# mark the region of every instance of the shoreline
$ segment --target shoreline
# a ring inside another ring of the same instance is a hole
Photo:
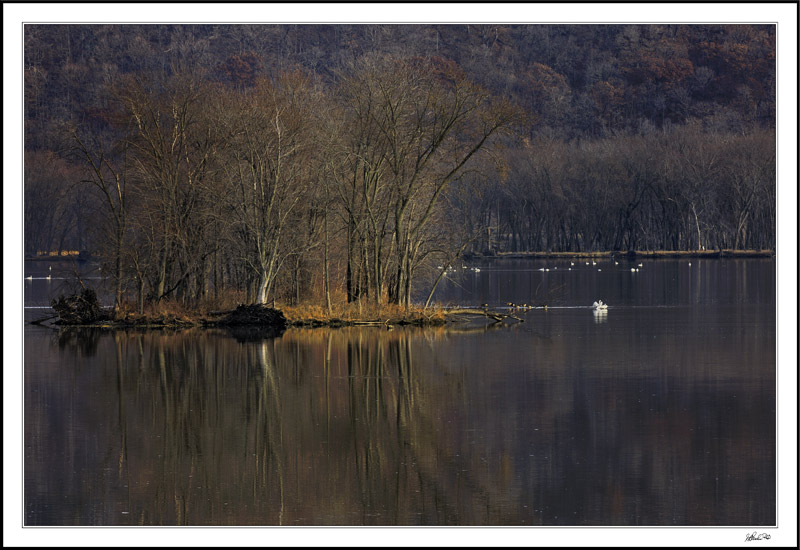
[[[524,323],[523,319],[514,314],[515,310],[506,312],[487,308],[448,308],[437,306],[424,310],[416,308],[403,315],[393,315],[354,317],[333,317],[284,315],[282,310],[264,307],[267,318],[259,321],[235,320],[226,319],[214,320],[210,318],[223,312],[205,312],[190,316],[156,315],[128,315],[122,318],[105,317],[87,322],[64,322],[50,317],[43,320],[25,322],[26,324],[37,325],[52,328],[66,328],[139,329],[227,329],[233,331],[249,330],[282,332],[288,329],[341,328],[379,328],[385,330],[409,327],[423,328],[462,324],[470,320],[478,319],[488,321],[488,325],[498,325],[509,320]],[[242,306],[251,310],[259,306]]]
[[[711,259],[722,258],[744,258],[775,257],[775,251],[770,249],[757,250],[735,249],[723,249],[718,250],[676,251],[665,250],[643,251],[604,251],[582,252],[500,252],[495,255],[473,255],[472,258],[495,259],[509,258],[513,259],[536,258],[611,258],[615,257],[635,259],[644,258],[707,258]]]
[[[87,322],[65,322],[58,319],[58,315],[39,320],[27,321],[26,324],[64,328],[152,329],[214,328],[229,329],[265,329],[284,330],[290,328],[308,328],[377,327],[386,329],[409,326],[423,327],[442,326],[451,321],[442,308],[434,307],[424,310],[415,307],[404,313],[393,311],[366,314],[362,316],[342,316],[335,314],[328,315],[317,311],[311,313],[301,308],[288,307],[283,310],[256,305],[247,305],[231,310],[213,312],[209,311],[197,312],[182,315],[168,314],[128,314],[117,318],[107,314]]]
[[[88,322],[68,322],[58,319],[58,315],[26,322],[26,324],[54,327],[128,329],[241,328],[284,330],[290,328],[380,327],[388,330],[394,327],[433,327],[456,323],[462,318],[442,306],[404,308],[386,304],[380,305],[370,304],[363,306],[366,311],[355,307],[340,307],[330,313],[319,305],[285,306],[281,309],[252,304],[222,311],[210,311],[192,310],[177,312],[155,311],[141,315],[132,313],[116,314],[104,313]],[[775,258],[774,250],[724,250],[705,251],[640,251],[552,252],[504,252],[493,255],[470,255],[467,259],[480,260],[515,259],[626,258],[630,260],[639,259],[699,258],[716,259],[743,258]],[[462,315],[479,317],[498,323],[510,317],[520,320],[512,315],[497,311],[476,309],[461,309]]]
[[[538,251],[514,252],[500,252],[488,254],[476,253],[464,255],[465,257],[474,258],[496,259],[505,258],[567,258],[598,257],[663,258],[689,257],[698,258],[725,258],[748,257],[774,257],[777,253],[772,249],[716,249],[712,250],[673,250],[591,251],[559,252]],[[93,256],[26,256],[23,261],[38,262],[67,262],[71,261],[86,262],[99,259]]]
[[[192,328],[205,329],[267,329],[284,330],[292,328],[345,328],[349,327],[382,328],[387,330],[397,327],[428,327],[443,326],[451,321],[445,320],[431,320],[414,318],[406,319],[341,319],[335,318],[327,320],[313,319],[302,319],[290,321],[283,325],[247,323],[239,324],[224,324],[206,320],[186,320],[182,319],[168,320],[162,320],[154,318],[143,318],[135,320],[105,320],[86,323],[62,323],[57,321],[50,323],[34,321],[29,321],[25,324],[62,328],[93,328],[116,329],[188,329]]]

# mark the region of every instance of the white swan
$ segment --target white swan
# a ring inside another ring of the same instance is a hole
[[[598,300],[593,303],[593,308],[596,310],[607,310],[607,304],[602,303],[602,300]]]

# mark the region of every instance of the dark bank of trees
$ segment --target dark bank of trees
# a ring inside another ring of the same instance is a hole
[[[303,300],[409,304],[421,274],[431,281],[463,253],[656,249],[775,248],[775,39],[772,26],[540,25],[433,26],[37,25],[25,28],[25,253],[49,250],[88,250],[106,261],[118,302],[135,295],[139,308],[168,298],[187,303],[232,292],[246,301]]]
[[[510,176],[489,201],[474,204],[484,212],[480,220],[487,228],[478,250],[523,251],[583,251],[775,249],[775,135],[772,129],[755,129],[747,133],[711,132],[703,130],[697,123],[665,131],[572,143],[543,138],[529,142],[510,153]]]

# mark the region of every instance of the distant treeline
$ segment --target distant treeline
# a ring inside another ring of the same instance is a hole
[[[407,304],[422,274],[428,287],[462,254],[470,252],[662,249],[771,248],[775,246],[775,39],[774,26],[728,25],[409,25],[25,25],[25,250],[87,250],[104,257],[119,296],[136,295],[140,306],[169,297],[187,302],[233,290],[249,301],[346,299]]]
[[[747,133],[704,131],[698,123],[666,131],[571,143],[543,138],[509,152],[511,168],[506,181],[481,203],[482,222],[487,228],[481,249],[492,251],[579,251],[774,249],[776,232],[775,207],[775,132],[769,129],[754,129]]]

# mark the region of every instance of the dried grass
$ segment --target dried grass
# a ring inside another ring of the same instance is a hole
[[[289,322],[293,324],[328,324],[332,322],[352,323],[359,322],[377,322],[394,324],[403,323],[433,323],[444,322],[445,316],[442,310],[438,308],[424,308],[412,306],[408,308],[394,304],[354,303],[340,303],[332,304],[330,313],[325,306],[314,304],[304,304],[293,306],[275,306],[284,313]]]

